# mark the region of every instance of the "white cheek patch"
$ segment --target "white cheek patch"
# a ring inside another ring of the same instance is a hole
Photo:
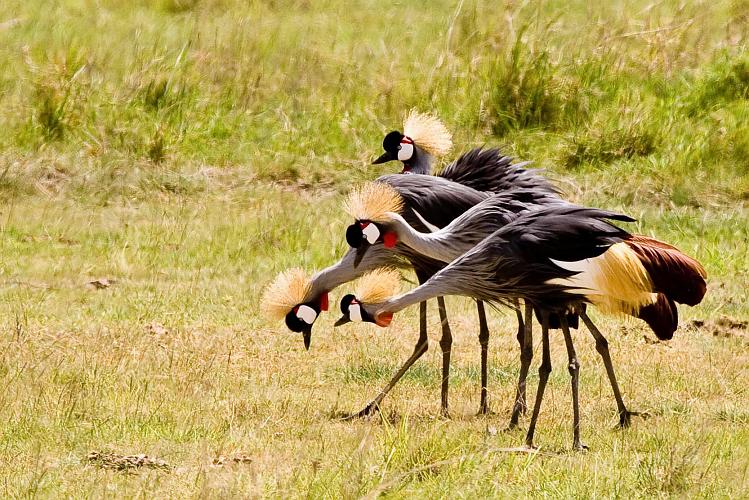
[[[366,227],[362,228],[362,232],[365,238],[369,244],[375,244],[380,236],[380,231],[375,225],[370,223]]]
[[[358,304],[351,304],[349,307],[349,317],[351,321],[356,322],[362,322],[361,310],[361,306]]]
[[[413,154],[414,148],[413,144],[407,143],[402,142],[398,151],[398,160],[402,161],[406,161],[412,158]]]
[[[296,313],[297,317],[308,325],[312,325],[316,320],[317,314],[314,309],[310,307],[305,305],[300,305]]]

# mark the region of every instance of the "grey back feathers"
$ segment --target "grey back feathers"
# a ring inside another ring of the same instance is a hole
[[[431,232],[432,228],[424,225],[419,214],[432,225],[442,229],[465,213],[493,196],[497,196],[494,202],[487,202],[473,216],[466,215],[455,228],[455,234],[461,233],[467,242],[459,247],[466,249],[511,219],[508,213],[492,215],[491,211],[518,213],[529,208],[559,201],[557,189],[543,177],[532,171],[523,168],[527,163],[513,165],[511,157],[503,156],[498,149],[475,148],[462,156],[436,176],[387,174],[376,181],[388,183],[404,198],[405,208],[402,215],[411,227],[420,232]],[[397,245],[398,252],[413,264],[431,274],[442,268],[443,264],[402,245]],[[481,215],[472,226],[470,222],[476,214]],[[486,227],[476,227],[481,223]]]
[[[558,196],[559,191],[554,185],[541,175],[539,170],[526,168],[531,162],[523,162],[512,165],[512,158],[504,155],[496,148],[484,149],[480,147],[475,148],[464,154],[436,175],[478,190],[498,193],[515,188],[523,188]]]
[[[562,308],[571,301],[584,299],[582,295],[569,293],[565,286],[547,284],[550,279],[569,276],[575,274],[556,265],[550,260],[575,261],[598,256],[612,245],[627,237],[628,233],[606,220],[632,221],[629,217],[613,212],[586,208],[568,204],[554,206],[523,214],[506,226],[493,233],[431,278],[424,286],[429,287],[436,296],[454,294],[463,295],[505,305],[510,297],[522,297],[550,309]]]
[[[524,189],[513,189],[497,195],[493,195],[471,208],[453,220],[449,225],[430,234],[416,231],[404,220],[396,218],[391,224],[395,227],[401,241],[416,252],[444,262],[450,262],[472,248],[487,236],[514,220],[518,214],[554,203],[566,203],[552,195]]]

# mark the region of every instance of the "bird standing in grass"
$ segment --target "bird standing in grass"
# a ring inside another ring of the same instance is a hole
[[[397,211],[399,207],[395,193],[391,212],[379,204],[349,212],[356,220],[353,226],[366,227],[373,225],[383,240],[397,241],[423,256],[448,263],[469,250],[487,236],[500,229],[526,211],[543,207],[575,207],[569,203],[554,197],[549,198],[532,190],[520,190],[492,196],[473,207],[445,227],[430,233],[422,233],[415,230]],[[636,316],[647,322],[660,338],[670,338],[677,327],[677,314],[674,301],[693,305],[694,298],[687,296],[695,283],[704,285],[704,279],[689,274],[686,279],[675,286],[663,287],[656,294],[654,303],[672,310],[672,315],[661,316],[655,312],[656,306],[643,307],[637,310]],[[653,275],[668,274],[657,281],[666,282],[679,276],[679,259],[686,261],[686,269],[701,269],[700,265],[669,245],[644,236],[631,235],[629,241],[649,261],[660,262],[649,270]],[[617,404],[621,428],[630,425],[630,416],[638,414],[627,410],[617,383],[606,340],[594,326],[588,325],[604,363]],[[532,358],[532,336],[529,328],[521,352],[521,362],[516,400],[510,423],[511,428],[518,424],[525,382]],[[367,207],[367,186],[351,194],[359,207]],[[554,315],[550,315],[550,328],[560,328],[559,319]],[[577,314],[568,314],[567,318],[571,325],[576,326],[578,322]],[[700,300],[704,290],[699,289],[695,291]],[[388,197],[380,196],[380,200]]]
[[[540,175],[524,168],[525,163],[514,164],[497,150],[477,148],[465,154],[437,175],[386,175],[375,182],[392,187],[401,195],[404,208],[404,215],[412,226],[423,231],[436,227],[443,227],[456,217],[494,192],[509,190],[515,187],[533,188],[554,197],[556,189]],[[309,346],[312,326],[320,313],[327,305],[327,293],[341,284],[356,278],[366,271],[384,265],[413,266],[420,284],[444,265],[440,262],[417,255],[400,244],[391,251],[380,245],[365,244],[368,252],[349,251],[339,262],[306,279],[303,295],[295,294],[285,288],[285,281],[282,275],[268,290],[266,302],[282,304],[274,310],[276,317],[283,316],[291,330],[304,333],[305,346]],[[398,159],[404,162],[404,173],[431,174],[434,157],[447,153],[452,144],[449,133],[441,122],[426,115],[411,113],[406,120],[403,134],[396,132],[389,133],[383,144],[387,152],[374,163]],[[425,303],[420,306],[420,334],[413,353],[377,397],[356,415],[365,416],[376,410],[384,397],[413,363],[425,353],[428,347]],[[450,354],[452,338],[443,299],[437,298],[442,328],[443,371],[441,396],[443,413],[447,413],[447,408]],[[478,300],[479,335],[482,357],[482,381],[480,413],[488,413],[487,390],[487,357],[489,332],[483,303]],[[518,314],[519,327],[518,339],[522,346],[524,331],[522,316]],[[391,262],[394,254],[401,258],[396,262]],[[367,236],[362,233],[360,247]],[[395,143],[392,138],[396,135],[400,138]]]
[[[564,202],[554,195],[533,189],[513,189],[488,197],[459,216],[443,228],[430,227],[431,233],[416,232],[401,215],[394,212],[402,207],[398,194],[386,185],[368,183],[350,193],[345,209],[355,220],[346,233],[348,242],[358,253],[366,255],[370,245],[381,243],[384,249],[409,248],[423,259],[432,259],[446,264],[468,251],[485,237],[512,220],[520,213],[552,204]],[[518,312],[519,330],[517,335],[521,352],[521,364],[515,401],[509,428],[517,427],[521,412],[526,408],[525,395],[526,378],[532,357],[532,307],[526,302],[526,316],[524,321]],[[487,341],[482,346],[482,394],[487,389]],[[423,246],[413,243],[420,237],[439,244]],[[401,223],[404,227],[399,229],[396,223]],[[394,245],[400,239],[402,246]],[[512,306],[518,311],[518,304]]]
[[[700,264],[671,246],[653,239],[632,235],[612,224],[610,220],[629,222],[634,220],[617,213],[560,203],[553,206],[525,213],[481,241],[415,289],[377,304],[368,304],[348,294],[341,303],[342,318],[339,323],[352,320],[351,304],[356,303],[356,318],[383,326],[389,326],[394,313],[435,296],[462,295],[498,304],[509,304],[520,297],[533,306],[542,318],[542,360],[538,390],[526,443],[532,446],[537,418],[551,367],[548,334],[550,317],[556,317],[563,332],[568,353],[573,397],[573,448],[585,448],[580,439],[578,389],[579,365],[569,330],[568,313],[579,314],[596,339],[598,349],[603,357],[619,403],[621,397],[616,385],[605,339],[587,315],[585,305],[590,304],[609,314],[628,314],[644,319],[659,338],[671,338],[677,326],[676,302],[695,305],[701,301],[706,291],[705,272]],[[436,236],[433,241],[421,242],[433,245],[435,256],[449,247]],[[390,241],[398,241],[399,233],[387,232]]]

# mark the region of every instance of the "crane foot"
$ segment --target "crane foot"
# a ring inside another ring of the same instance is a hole
[[[496,414],[490,409],[490,408],[488,404],[482,404],[479,409],[477,413],[478,416],[487,416]]]
[[[631,427],[631,417],[636,416],[646,419],[651,415],[645,412],[639,412],[626,410],[620,414],[619,422],[615,428],[618,429],[625,429]]]
[[[576,451],[588,451],[589,449],[589,447],[581,442],[578,442],[573,444],[573,450]]]
[[[341,420],[345,421],[349,421],[357,419],[370,418],[376,414],[380,412],[379,402],[373,401],[360,411],[355,413],[342,416]]]

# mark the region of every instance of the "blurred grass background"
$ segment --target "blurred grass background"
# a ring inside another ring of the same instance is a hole
[[[749,486],[748,326],[749,212],[749,2],[553,1],[435,1],[431,2],[175,0],[4,0],[0,5],[0,233],[1,359],[0,491],[6,496],[203,496],[354,497],[382,489],[392,496],[742,496]],[[387,131],[400,128],[403,115],[413,107],[438,114],[455,134],[455,155],[479,144],[501,145],[508,154],[543,167],[573,201],[622,210],[640,219],[631,229],[669,241],[703,261],[710,275],[708,296],[700,307],[680,310],[682,326],[671,343],[654,343],[641,324],[602,319],[628,404],[654,416],[626,433],[613,433],[613,402],[592,343],[581,331],[583,435],[593,449],[587,455],[568,454],[570,409],[563,348],[554,344],[555,367],[538,432],[538,444],[563,453],[549,458],[491,452],[493,447],[519,445],[523,434],[495,434],[507,421],[518,364],[511,316],[492,314],[491,389],[495,417],[473,418],[478,405],[478,352],[473,310],[465,300],[448,300],[455,338],[451,401],[454,421],[438,420],[439,356],[436,343],[385,402],[387,421],[345,424],[329,419],[336,410],[359,410],[406,357],[416,339],[412,311],[387,332],[363,326],[332,332],[330,317],[319,320],[310,354],[303,351],[300,339],[258,315],[258,293],[276,272],[293,265],[315,270],[341,256],[346,218],[339,210],[350,184],[398,169],[394,165],[370,166]],[[171,472],[120,473],[95,469],[83,458],[90,450],[156,454],[175,466]],[[214,466],[213,459],[238,452],[251,456],[250,465]],[[98,291],[86,282],[103,277],[114,282]]]
[[[749,198],[747,112],[749,61],[745,50],[749,4],[742,0],[722,2],[516,2],[324,2],[259,2],[230,0],[173,0],[132,2],[68,0],[58,2],[7,0],[3,5],[0,44],[1,145],[8,168],[3,178],[3,194],[34,190],[29,184],[41,177],[65,177],[53,189],[131,196],[154,169],[183,172],[203,166],[244,169],[253,179],[316,186],[372,177],[366,163],[376,151],[381,133],[398,125],[410,107],[438,113],[453,129],[461,149],[488,141],[504,143],[512,153],[566,176],[591,177],[603,183],[615,178],[618,197],[648,196],[652,202],[691,205]],[[153,187],[176,191],[201,189],[187,181],[172,183],[164,180]]]

